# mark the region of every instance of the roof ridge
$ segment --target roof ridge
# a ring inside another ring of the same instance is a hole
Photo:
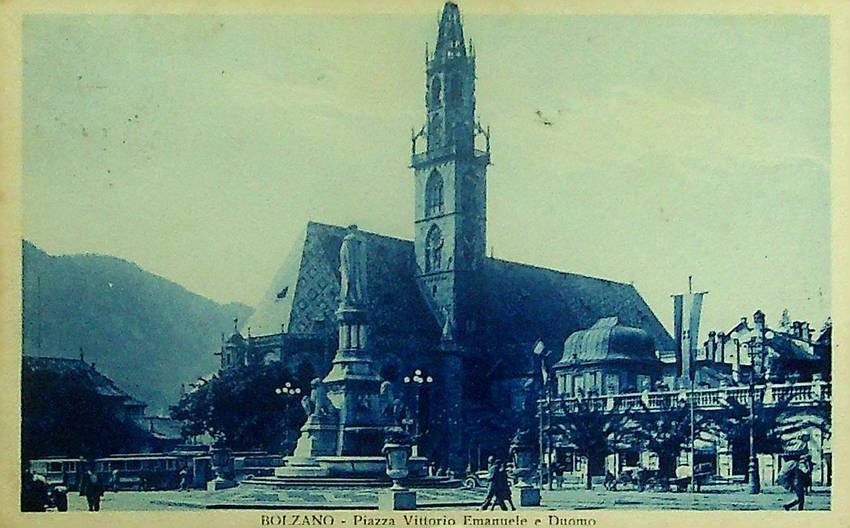
[[[494,257],[484,257],[488,260],[499,263],[525,267],[528,268],[545,271],[562,275],[567,275],[600,281],[622,286],[634,288],[634,284],[609,279],[556,269],[544,267],[539,265],[507,260]]]
[[[361,229],[358,226],[358,230],[363,234],[379,238],[403,242],[410,243],[414,241],[410,239],[402,238]],[[309,230],[311,225],[326,228],[342,230],[346,230],[348,226],[342,226],[309,220],[308,221],[307,229]]]

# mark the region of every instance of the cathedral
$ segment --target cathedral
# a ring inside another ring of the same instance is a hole
[[[640,343],[651,355],[676,350],[673,339],[632,285],[497,259],[486,255],[486,185],[490,154],[490,132],[476,120],[474,48],[465,40],[458,6],[447,1],[441,15],[436,46],[426,59],[425,126],[412,137],[411,166],[415,191],[414,239],[410,241],[363,231],[367,257],[366,272],[370,334],[367,342],[382,377],[403,391],[414,409],[419,453],[457,471],[478,466],[484,456],[503,452],[516,429],[534,427],[537,397],[541,394],[541,356],[533,352],[539,340],[548,349],[559,351],[567,337],[608,317],[649,337]],[[340,292],[339,249],[348,228],[309,222],[250,319],[222,341],[221,368],[283,360],[301,380],[327,375],[337,344],[336,310]],[[549,354],[549,366],[561,354]]]

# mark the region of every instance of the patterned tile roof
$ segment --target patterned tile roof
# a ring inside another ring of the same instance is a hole
[[[336,335],[335,311],[338,305],[339,283],[339,249],[347,230],[342,227],[309,222],[302,240],[296,246],[247,324],[254,334],[268,334],[280,332],[282,326],[291,334],[317,334],[327,336]],[[391,354],[402,357],[432,350],[440,336],[440,328],[422,298],[415,281],[415,260],[412,242],[367,232],[361,232],[366,240],[367,256],[367,289],[371,330],[371,343],[377,354]],[[278,298],[286,288],[286,294]]]

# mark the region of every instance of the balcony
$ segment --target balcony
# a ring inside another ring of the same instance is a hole
[[[418,168],[423,165],[445,158],[455,155],[457,153],[453,144],[447,146],[433,149],[418,153],[414,153],[411,158],[411,168]],[[489,152],[476,149],[472,149],[472,158],[482,160],[489,165]]]
[[[651,412],[661,412],[683,405],[689,404],[692,397],[695,410],[718,410],[724,407],[725,402],[736,402],[742,405],[749,405],[751,391],[749,386],[735,386],[704,389],[630,393],[585,397],[580,400],[575,397],[553,398],[550,403],[553,412],[558,413],[569,412],[577,407],[580,402],[594,410],[602,410],[613,413],[623,413],[647,410]],[[763,405],[771,406],[784,401],[794,406],[808,406],[831,401],[831,383],[822,381],[800,383],[755,385],[753,391],[756,401]],[[546,400],[539,400],[540,404],[547,405]]]

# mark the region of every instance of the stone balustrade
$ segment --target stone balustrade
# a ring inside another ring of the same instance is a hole
[[[768,383],[757,385],[752,389],[748,386],[740,386],[676,390],[617,394],[585,397],[580,400],[574,396],[555,398],[548,402],[553,412],[568,412],[572,408],[576,408],[581,400],[592,409],[618,413],[644,410],[661,412],[683,405],[687,405],[693,397],[694,408],[704,410],[718,410],[724,407],[725,402],[736,402],[743,405],[749,405],[752,393],[757,403],[764,405],[774,405],[778,402],[788,401],[790,405],[803,406],[831,401],[831,383],[822,381],[781,384]],[[547,405],[547,400],[539,400],[540,404]]]

